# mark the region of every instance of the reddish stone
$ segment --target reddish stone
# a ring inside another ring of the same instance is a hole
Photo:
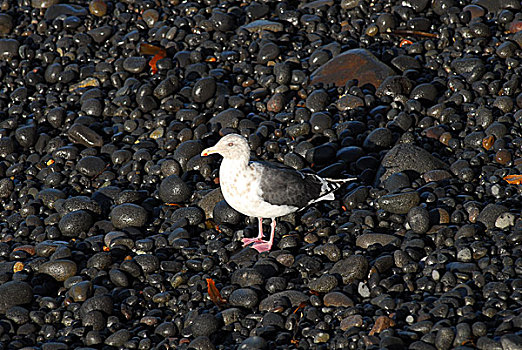
[[[352,49],[336,56],[314,71],[311,76],[311,84],[313,85],[321,83],[326,84],[334,84],[337,86],[344,86],[347,81],[353,79],[357,79],[359,87],[369,83],[377,89],[384,79],[395,74],[392,68],[391,68],[379,60],[369,51],[365,49]]]

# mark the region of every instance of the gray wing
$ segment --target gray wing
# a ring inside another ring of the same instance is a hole
[[[253,162],[257,170],[260,171],[261,177],[260,181],[261,197],[267,202],[274,205],[284,205],[302,208],[316,201],[320,198],[336,189],[341,185],[337,186],[328,192],[325,186],[328,182],[314,174],[308,174],[300,172],[292,168],[283,167],[269,163],[263,162]]]

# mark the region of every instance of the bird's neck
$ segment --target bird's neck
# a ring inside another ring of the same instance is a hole
[[[221,165],[221,169],[228,170],[226,169],[244,170],[248,166],[249,160],[249,156],[240,156],[242,157],[235,158],[231,158],[229,157],[223,158]]]

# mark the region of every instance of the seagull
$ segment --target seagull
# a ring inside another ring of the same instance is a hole
[[[213,154],[220,154],[223,158],[219,172],[219,177],[222,193],[226,202],[237,211],[245,215],[258,218],[259,227],[258,236],[254,238],[243,238],[242,243],[246,246],[250,245],[260,253],[268,251],[272,248],[276,225],[276,218],[301,210],[313,203],[325,200],[335,200],[334,193],[344,183],[356,180],[356,178],[334,179],[323,178],[315,174],[305,173],[283,165],[259,161],[250,161],[250,147],[245,137],[232,133],[222,137],[216,145],[202,151],[201,156],[207,156]],[[271,231],[269,240],[263,240],[262,218],[271,218]]]

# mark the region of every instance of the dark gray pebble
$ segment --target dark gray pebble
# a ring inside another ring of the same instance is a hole
[[[76,210],[68,213],[61,218],[59,222],[58,226],[62,234],[67,237],[76,237],[83,233],[88,232],[93,223],[93,219],[91,215],[88,211],[82,210]]]
[[[56,280],[62,282],[75,275],[77,271],[77,264],[70,260],[55,260],[46,262],[39,266],[38,271],[40,273],[46,274],[52,276]]]
[[[229,303],[233,306],[247,308],[253,308],[258,305],[259,299],[257,294],[254,290],[247,288],[241,288],[234,290],[231,294],[229,298]]]
[[[125,203],[112,208],[110,215],[112,224],[117,228],[136,227],[140,227],[144,226],[147,220],[148,216],[147,211],[143,207],[136,204],[130,203]]]
[[[206,313],[196,316],[191,326],[192,333],[193,337],[206,336],[211,336],[215,332],[219,330],[220,324],[219,320],[214,315]]]
[[[159,195],[162,201],[166,203],[177,203],[186,201],[190,196],[191,193],[189,188],[185,182],[180,178],[176,175],[171,175],[163,179],[159,187]]]
[[[407,214],[409,210],[419,204],[420,200],[420,195],[416,192],[406,192],[402,193],[396,194],[391,194],[380,197],[378,201],[380,208],[391,213],[398,214]]]
[[[32,287],[28,283],[20,281],[9,281],[0,285],[0,313],[5,314],[8,309],[13,306],[22,305],[26,304],[31,302],[33,298],[33,292]]]
[[[330,274],[339,274],[342,278],[344,283],[350,283],[358,279],[363,279],[366,275],[369,268],[369,264],[366,258],[360,255],[352,255],[335,263],[333,267],[329,271]]]
[[[123,68],[127,71],[131,73],[137,74],[142,72],[147,66],[147,62],[146,58],[142,57],[128,57],[124,60],[123,64]]]
[[[217,224],[230,224],[235,225],[239,224],[242,218],[242,214],[233,209],[226,201],[222,200],[217,203],[213,209],[212,214],[213,218]]]

